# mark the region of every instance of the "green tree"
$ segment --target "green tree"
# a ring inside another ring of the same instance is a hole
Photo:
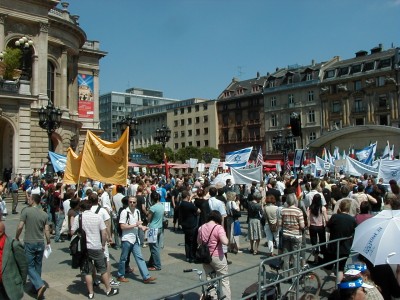
[[[5,73],[4,75],[4,79],[8,80],[12,80],[13,78],[13,74],[14,70],[19,68],[21,63],[22,51],[18,48],[11,48],[7,47],[5,52],[4,53],[4,57],[3,62],[5,63],[6,67]]]
[[[191,146],[187,146],[187,147],[179,149],[176,153],[175,158],[176,156],[176,160],[179,160],[183,163],[191,158],[197,158],[199,161],[201,158],[201,150],[198,148]]]
[[[149,159],[150,159],[158,163],[162,163],[164,161],[163,156],[164,158],[163,153],[164,153],[162,145],[158,144],[154,144],[144,148],[139,148],[135,149],[135,152],[144,154],[148,155]],[[174,154],[172,150],[166,146],[165,151],[165,152],[169,161],[171,161]]]

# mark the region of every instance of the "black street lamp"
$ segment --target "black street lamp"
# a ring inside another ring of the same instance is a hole
[[[171,131],[167,126],[163,125],[162,126],[162,127],[156,129],[154,140],[162,144],[162,145],[164,151],[166,143],[170,140],[171,135]]]
[[[212,154],[208,152],[204,152],[203,154],[203,158],[205,162],[206,163],[210,163],[212,158]]]
[[[132,118],[131,116],[124,117],[121,121],[117,122],[117,126],[121,134],[121,136],[128,126],[129,128],[129,145],[131,145],[132,138],[137,135],[138,131],[138,124],[139,124],[137,120]]]
[[[290,174],[290,170],[289,159],[288,155],[290,151],[294,151],[296,145],[296,141],[295,138],[291,132],[290,132],[284,137],[280,131],[275,137],[274,136],[272,142],[273,146],[273,150],[282,152],[283,153],[284,161],[284,174]]]
[[[25,36],[23,36],[15,42],[15,46],[20,48],[22,52],[22,60],[21,69],[22,73],[21,74],[21,80],[29,80],[30,78],[30,69],[29,65],[30,63],[30,59],[29,55],[31,52],[31,46],[33,45],[33,41]]]
[[[60,109],[55,107],[50,99],[46,108],[42,107],[39,111],[39,125],[41,128],[46,130],[48,137],[48,150],[53,152],[53,146],[51,138],[52,133],[58,128],[60,127],[62,114]],[[48,155],[48,160],[46,170],[46,176],[48,180],[53,179],[54,169],[49,156]]]

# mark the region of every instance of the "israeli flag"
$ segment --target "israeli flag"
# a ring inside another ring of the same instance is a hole
[[[64,172],[66,164],[66,159],[68,158],[64,155],[58,154],[54,152],[49,151],[49,156],[53,166],[55,172],[60,172],[58,171]]]
[[[363,163],[368,165],[372,165],[373,160],[376,147],[376,143],[356,152],[356,156],[358,160],[359,161]]]
[[[377,177],[383,179],[383,184],[388,184],[390,180],[394,179],[399,185],[400,181],[400,160],[389,160],[385,159],[387,160],[381,160]]]
[[[297,149],[295,150],[294,163],[294,167],[296,168],[300,168],[302,166],[305,150],[303,149]]]
[[[251,153],[253,149],[253,147],[249,147],[240,150],[227,153],[226,154],[225,161],[225,165],[226,165],[232,168],[241,168],[245,167],[249,159]]]

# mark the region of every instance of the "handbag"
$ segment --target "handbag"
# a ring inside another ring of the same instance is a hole
[[[232,204],[231,202],[230,209],[232,218],[235,220],[239,219],[241,216],[241,212],[238,210],[234,209]]]
[[[202,242],[198,247],[196,251],[196,260],[201,263],[206,264],[207,264],[211,263],[212,259],[212,255],[217,247],[219,242],[220,241],[218,241],[216,246],[211,254],[210,253],[208,245],[209,241],[211,237],[212,233],[217,225],[215,225],[212,230],[208,239],[206,243],[204,243]]]
[[[240,221],[236,220],[237,221],[234,221],[233,231],[233,235],[236,236],[240,236],[242,234],[241,230]]]

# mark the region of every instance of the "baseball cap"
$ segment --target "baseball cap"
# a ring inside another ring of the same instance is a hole
[[[151,191],[155,191],[156,189],[156,187],[155,186],[151,186]]]

